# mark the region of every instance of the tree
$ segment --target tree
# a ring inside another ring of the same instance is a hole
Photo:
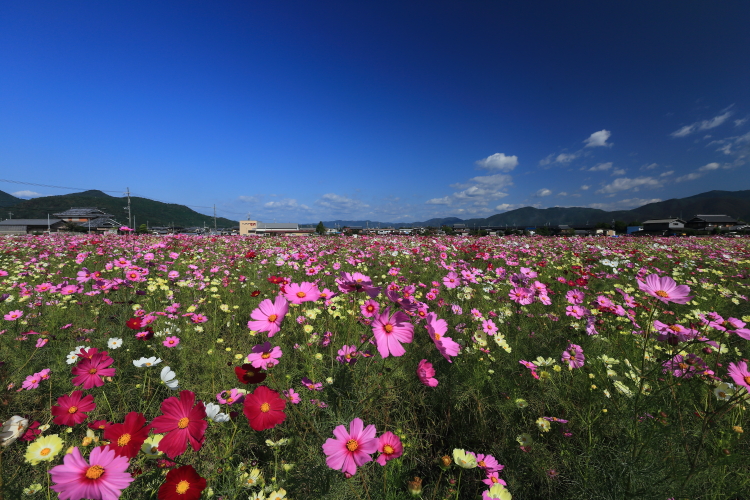
[[[552,234],[551,233],[550,229],[546,226],[541,226],[536,229],[536,234],[540,235],[541,236],[549,236]]]
[[[318,225],[316,227],[315,232],[321,235],[325,234],[326,230],[321,220]]]
[[[145,234],[148,232],[147,225],[145,224],[141,224],[137,229],[136,233],[139,234]]]
[[[618,220],[616,220],[614,226],[615,231],[620,234],[623,234],[627,232],[627,225],[624,221]]]

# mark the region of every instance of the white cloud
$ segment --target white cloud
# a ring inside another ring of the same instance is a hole
[[[368,207],[370,206],[358,200],[356,200],[343,196],[332,193],[328,193],[321,196],[321,198],[315,201],[315,204],[321,207],[326,208],[335,212],[350,212]]]
[[[625,177],[616,179],[611,183],[596,192],[609,194],[632,189],[636,191],[642,188],[651,188],[649,189],[657,188],[662,186],[662,181],[659,180],[652,177],[648,177],[626,178]]]
[[[514,169],[518,164],[518,157],[514,155],[512,156],[507,156],[503,153],[496,153],[481,160],[476,161],[475,163],[478,167],[492,171],[499,171],[508,172]]]
[[[568,193],[563,191],[564,192],[560,192],[556,195],[559,196],[568,196]]]
[[[699,178],[703,176],[704,174],[705,173],[697,172],[692,172],[692,173],[682,176],[676,178],[674,182],[682,182],[694,180]]]
[[[261,199],[257,196],[240,196],[237,198],[241,201],[249,203],[259,203]]]
[[[658,164],[656,163],[650,163],[652,164],[644,165],[641,168],[640,166],[640,170],[650,170],[654,169],[658,167]]]
[[[540,166],[544,166],[548,165],[554,161],[555,154],[551,154],[549,155],[541,160],[540,160],[539,164]]]
[[[673,137],[684,137],[696,131],[712,129],[719,126],[725,122],[733,113],[732,111],[727,111],[708,120],[699,121],[689,125],[684,126],[669,135]]]
[[[613,163],[611,162],[607,162],[605,163],[600,163],[588,169],[590,171],[604,171],[608,170],[613,167]]]
[[[734,124],[738,127],[741,126],[748,121],[748,118],[744,118],[740,119],[734,120]]]
[[[507,211],[515,209],[520,207],[520,205],[514,204],[509,204],[505,203],[503,204],[497,205],[494,210],[503,211]]]
[[[18,191],[11,193],[9,193],[13,196],[23,198],[28,198],[44,196],[44,195],[33,191],[27,190],[20,190],[22,191]]]
[[[296,199],[285,198],[278,201],[271,201],[264,204],[263,207],[265,208],[283,211],[284,210],[309,210],[309,207],[303,204],[298,203]]]
[[[651,199],[631,198],[629,199],[625,199],[609,203],[593,203],[587,206],[591,208],[597,208],[597,209],[610,211],[617,210],[621,210],[635,208],[651,203],[657,203],[663,200],[658,198]]]
[[[585,147],[597,147],[602,146],[606,147],[610,147],[613,145],[611,143],[607,143],[607,141],[611,135],[611,132],[605,129],[600,131],[592,133],[589,138],[583,141],[586,145]]]
[[[714,162],[705,165],[699,168],[698,171],[703,172],[719,169],[721,164]]]
[[[453,184],[451,187],[462,190],[453,194],[456,199],[463,199],[480,197],[499,198],[507,196],[507,193],[502,192],[503,189],[513,184],[511,175],[494,174],[486,176],[477,176],[472,178],[466,183]]]
[[[614,169],[611,175],[614,176],[622,176],[626,174],[626,170],[624,169]]]
[[[444,196],[446,197],[438,198],[434,198],[429,200],[425,202],[426,204],[441,205],[450,205],[452,200],[450,196]]]
[[[542,188],[535,193],[535,196],[540,197],[545,197],[550,195],[551,193],[552,195],[552,191],[546,188]]]
[[[584,191],[589,189],[591,187],[588,185],[583,185],[579,188],[582,190],[584,190]]]
[[[660,177],[666,177],[671,175],[675,172],[672,170],[668,171],[667,171],[660,174]]]
[[[559,163],[566,164],[577,158],[579,155],[575,153],[570,154],[562,153],[556,157],[554,161],[555,163]]]

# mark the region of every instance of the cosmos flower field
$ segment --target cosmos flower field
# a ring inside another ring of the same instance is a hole
[[[747,239],[701,238],[639,239],[634,238],[450,237],[278,238],[57,235],[0,238],[0,476],[4,498],[122,499],[348,499],[717,498],[750,498],[750,458],[748,406],[750,334],[750,246]]]

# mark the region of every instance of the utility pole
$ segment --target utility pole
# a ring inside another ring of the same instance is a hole
[[[12,219],[13,212],[9,211],[8,214],[9,212],[9,219]]]
[[[217,231],[216,214],[216,208],[214,203],[213,207],[214,215],[213,214],[214,222],[214,233],[218,232]]]
[[[132,226],[131,225],[131,204],[129,187],[128,186],[126,194],[128,199],[128,204],[127,208],[128,214],[128,227]]]
[[[48,222],[48,235],[51,231],[50,226],[50,220],[49,213],[47,218]]]

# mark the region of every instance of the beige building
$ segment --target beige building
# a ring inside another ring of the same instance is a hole
[[[306,236],[314,233],[314,229],[310,228],[299,228],[299,224],[295,223],[266,223],[255,221],[240,221],[240,235],[247,235],[268,236],[275,235],[298,236]]]

